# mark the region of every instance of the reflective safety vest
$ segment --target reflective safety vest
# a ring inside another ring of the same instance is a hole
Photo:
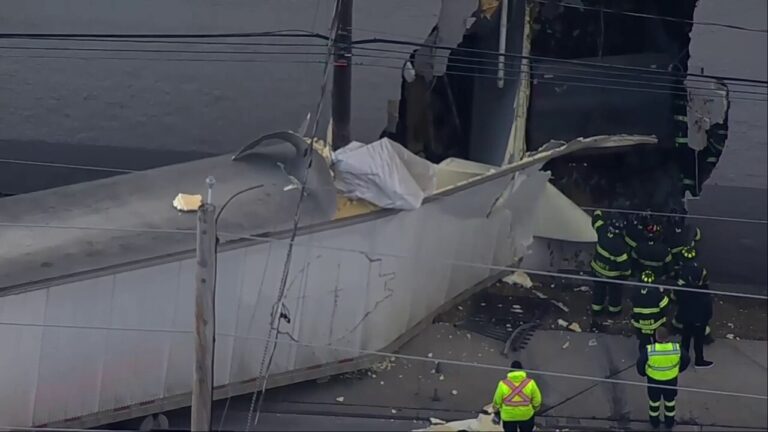
[[[521,371],[514,371],[509,373],[506,379],[500,381],[494,398],[494,405],[500,410],[500,416],[502,421],[524,421],[530,419],[541,404],[541,394],[535,382],[531,379],[526,377],[525,372]],[[523,378],[517,384],[513,382]]]
[[[645,370],[647,376],[657,381],[667,381],[676,378],[679,374],[679,370],[681,359],[681,353],[679,344],[670,342],[668,343],[656,343],[647,346],[648,359]]]

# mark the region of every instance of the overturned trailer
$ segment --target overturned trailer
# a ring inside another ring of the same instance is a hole
[[[206,175],[217,177],[214,203],[220,206],[231,194],[257,184],[265,185],[232,200],[220,219],[216,301],[215,398],[256,391],[260,372],[258,361],[265,347],[285,256],[292,213],[301,190],[293,185],[290,172],[302,162],[291,147],[255,152],[235,161],[223,156],[3,199],[0,204],[5,225],[0,230],[0,343],[7,348],[0,351],[0,424],[15,426],[63,426],[90,427],[189,404],[193,354],[194,246],[195,214],[179,213],[169,203],[178,192],[202,192]],[[549,255],[527,253],[538,248],[532,236],[537,230],[552,240],[593,241],[589,218],[548,184],[548,174],[537,170],[546,160],[589,146],[614,142],[653,142],[645,137],[600,137],[554,146],[503,168],[492,168],[454,160],[437,168],[439,190],[414,211],[361,208],[336,195],[326,160],[314,153],[283,309],[286,318],[268,384],[275,386],[365,367],[375,359],[362,351],[395,349],[422,327],[444,306],[500,272],[499,267],[521,262],[524,267],[551,268]]]

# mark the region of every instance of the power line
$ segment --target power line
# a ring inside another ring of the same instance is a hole
[[[525,59],[530,60],[540,60],[561,63],[575,64],[593,67],[613,68],[617,69],[643,71],[660,74],[671,74],[683,78],[690,76],[726,81],[753,83],[767,85],[768,81],[736,77],[723,76],[686,72],[688,73],[677,73],[669,71],[661,71],[657,69],[644,67],[620,65],[593,62],[584,60],[565,59],[510,53],[500,53],[496,51],[489,50],[432,44],[411,42],[393,39],[379,38],[371,38],[352,42],[355,45],[388,44],[448,50],[449,51],[461,51],[466,52]]]
[[[761,33],[768,33],[768,30],[753,28],[737,25],[705,21],[696,21],[680,18],[669,17],[643,13],[608,9],[585,5],[552,1],[553,0],[534,0],[539,3],[546,4],[554,4],[566,7],[577,8],[583,10],[590,10],[637,17],[653,19],[690,24],[694,25],[711,26],[721,27],[736,30]]]
[[[130,173],[137,172],[136,170],[122,169],[118,168],[100,167],[81,165],[66,164],[62,163],[45,162],[11,159],[0,159],[0,163],[7,163],[40,166],[47,166],[65,168],[99,171],[123,173]]]
[[[274,37],[281,38],[314,38],[328,41],[329,36],[314,32],[288,29],[266,32],[224,33],[192,33],[180,34],[145,33],[125,34],[103,33],[0,33],[0,39],[73,39],[94,38],[119,40],[124,39],[164,39],[168,40],[185,39],[242,38]],[[470,52],[483,53],[495,56],[515,57],[519,58],[545,60],[556,62],[579,64],[593,66],[645,71],[660,73],[661,71],[652,68],[618,65],[613,65],[570,59],[560,59],[536,56],[527,56],[511,53],[500,53],[496,51],[412,42],[401,40],[381,38],[371,38],[353,41],[352,45],[385,44],[403,45]],[[743,78],[690,73],[677,74],[681,77],[692,76],[723,80],[762,84],[768,84],[768,81]]]
[[[542,276],[586,281],[607,283],[644,288],[658,288],[673,291],[680,291],[701,292],[701,289],[670,285],[656,284],[649,284],[632,281],[618,281],[590,276],[531,269],[510,266],[486,264],[466,261],[391,253],[325,245],[321,243],[299,242],[295,240],[258,235],[242,234],[227,232],[218,232],[219,236],[234,239],[253,240],[270,243],[287,243],[291,245],[350,253],[361,254],[368,257],[373,256],[410,260],[423,259],[436,263],[512,272],[517,271]],[[0,222],[0,227],[87,230],[95,231],[146,232],[176,234],[195,234],[196,230],[188,229],[121,228],[90,226],[84,226],[22,223]],[[768,296],[728,291],[706,290],[709,294],[764,300],[768,300]]]
[[[320,61],[306,60],[275,60],[253,59],[244,59],[176,58],[128,57],[113,57],[95,56],[82,57],[60,56],[14,56],[2,55],[1,57],[47,59],[86,60],[116,60],[145,61],[202,62],[247,63],[261,63],[280,64],[284,63],[309,64],[324,64]],[[621,86],[611,86],[570,81],[553,80],[546,78],[535,78],[536,82],[556,84],[570,86],[599,88],[681,95],[702,96],[712,96],[711,94],[694,92],[683,92],[668,90]],[[454,71],[446,71],[445,75],[466,76],[495,79],[499,77],[494,74],[471,73]],[[352,65],[373,68],[379,68],[395,70],[400,70],[401,66],[356,62]],[[768,99],[731,96],[729,100],[737,100],[759,102],[766,102]],[[543,72],[533,71],[522,71],[518,73],[530,76],[541,75],[547,75]],[[518,75],[504,75],[509,79],[517,79]],[[600,78],[584,78],[598,80]],[[310,55],[319,53],[306,53]],[[366,56],[356,55],[360,57]]]
[[[235,333],[215,333],[219,337],[230,337],[234,339],[259,340],[267,343],[295,345],[312,348],[329,349],[367,355],[375,355],[413,361],[448,364],[459,366],[482,368],[509,371],[508,367],[495,365],[432,357],[428,357],[349,347],[330,344],[316,344],[295,340],[246,335],[239,335]],[[19,327],[50,328],[97,331],[111,331],[192,335],[193,331],[189,330],[103,326],[93,326],[58,324],[49,324],[14,322],[0,322],[0,326]],[[527,372],[547,376],[626,385],[647,386],[646,382],[640,382],[610,378],[599,377],[542,370],[526,369]],[[763,395],[698,388],[669,386],[683,391],[757,399],[768,399],[768,395]],[[663,385],[659,387],[667,387]]]

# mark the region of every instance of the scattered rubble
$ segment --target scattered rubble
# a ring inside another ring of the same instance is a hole
[[[336,401],[339,402],[344,402],[344,396],[340,396],[336,398]]]
[[[458,395],[458,391],[454,389],[455,390],[451,390],[451,394],[455,396],[456,395]]]
[[[570,323],[567,328],[575,332],[582,332],[582,330],[579,324],[575,322]]]
[[[581,286],[576,288],[575,287],[574,291],[579,292],[587,292],[587,293],[591,292],[591,289],[587,286]]]
[[[567,349],[569,347],[570,343],[570,341],[566,341],[562,346],[562,349]]]
[[[511,284],[517,284],[522,286],[526,288],[530,288],[534,285],[530,278],[527,274],[521,271],[516,271],[510,275],[503,278],[502,281]]]
[[[557,306],[561,309],[566,312],[568,312],[571,310],[562,303],[558,301],[550,299],[550,302]]]
[[[591,346],[597,346],[598,344],[597,340],[593,338],[588,341],[588,345]]]

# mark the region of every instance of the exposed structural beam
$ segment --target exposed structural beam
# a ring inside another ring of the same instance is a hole
[[[339,8],[337,18],[337,23],[333,42],[334,66],[332,97],[332,126],[333,148],[337,149],[346,146],[351,140],[350,124],[351,112],[351,84],[352,68],[351,55],[353,0],[339,0]]]
[[[508,10],[508,0],[501,0],[499,36],[499,52],[498,61],[497,84],[498,88],[503,88],[504,84],[504,75],[505,71],[504,60],[506,49],[507,30]]]

